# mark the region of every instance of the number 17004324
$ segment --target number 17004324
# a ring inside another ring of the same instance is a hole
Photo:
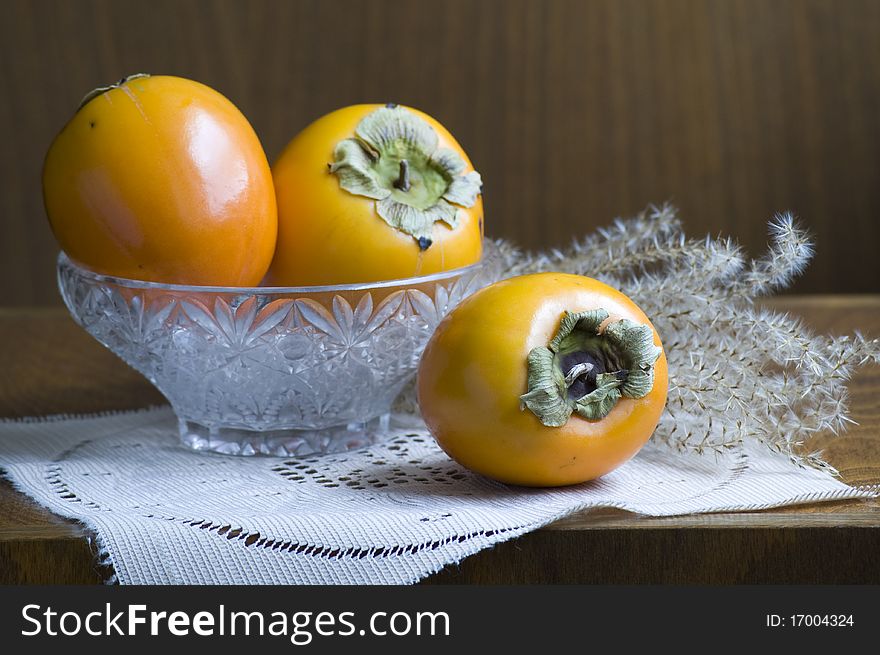
[[[793,614],[785,616],[778,614],[766,614],[766,627],[854,627],[854,618],[852,614]]]

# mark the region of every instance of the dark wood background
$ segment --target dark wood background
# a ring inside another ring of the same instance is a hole
[[[423,108],[450,127],[484,175],[487,231],[534,248],[557,244],[651,203],[670,200],[679,206],[691,233],[731,233],[755,253],[764,247],[767,221],[776,211],[793,209],[818,237],[818,256],[794,290],[802,292],[877,292],[880,277],[880,73],[880,2],[869,0],[594,1],[590,0],[352,1],[39,1],[0,4],[0,305],[58,305],[54,276],[55,245],[44,217],[39,173],[46,148],[88,89],[139,70],[193,77],[222,91],[250,118],[272,160],[296,131],[326,111],[360,101],[397,101]]]

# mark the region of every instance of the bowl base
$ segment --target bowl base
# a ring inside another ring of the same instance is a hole
[[[368,446],[380,440],[388,431],[390,415],[385,414],[368,421],[352,423],[318,430],[300,429],[257,431],[238,428],[205,426],[194,421],[179,419],[180,439],[184,445],[197,451],[242,456],[261,455],[283,457],[296,457],[343,452]]]

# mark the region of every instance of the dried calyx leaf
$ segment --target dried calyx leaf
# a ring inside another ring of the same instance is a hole
[[[472,207],[481,191],[481,177],[476,171],[465,172],[466,164],[454,150],[438,147],[438,136],[431,126],[412,112],[398,105],[387,105],[370,113],[357,126],[354,137],[346,139],[337,144],[329,170],[338,177],[341,188],[351,193],[374,199],[378,215],[391,226],[412,236],[423,250],[431,246],[431,234],[434,223],[441,221],[453,228],[457,226],[459,207]]]
[[[84,96],[79,105],[77,111],[82,108],[93,99],[113,89],[120,87],[131,80],[150,77],[150,74],[144,73],[136,73],[124,77],[119,80],[118,81],[106,86],[95,88]]]
[[[546,426],[557,427],[565,424],[573,412],[586,419],[597,420],[605,417],[621,397],[642,398],[652,390],[654,381],[654,365],[662,350],[654,345],[653,332],[648,325],[641,325],[627,319],[621,319],[601,328],[610,315],[603,308],[579,313],[566,313],[554,338],[547,346],[533,348],[528,357],[528,392],[521,397],[523,406],[533,412]]]

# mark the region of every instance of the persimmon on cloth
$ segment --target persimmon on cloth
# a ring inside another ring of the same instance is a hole
[[[663,412],[668,386],[667,364],[659,337],[645,314],[622,292],[589,277],[549,272],[511,278],[482,289],[453,310],[438,327],[425,349],[418,373],[418,398],[423,418],[440,446],[456,461],[474,471],[503,482],[531,486],[557,486],[580,483],[607,474],[635,455],[651,436]]]

